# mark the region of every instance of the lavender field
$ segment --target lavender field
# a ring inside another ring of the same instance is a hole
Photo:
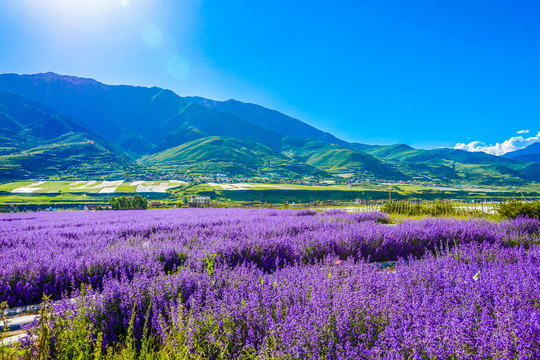
[[[412,220],[390,225],[387,215],[376,213],[352,214],[336,211],[322,213],[306,210],[183,209],[179,210],[78,212],[6,214],[0,218],[0,302],[6,301],[10,307],[39,303],[45,293],[54,301],[54,310],[47,322],[50,333],[47,350],[55,358],[100,358],[100,350],[126,358],[173,358],[234,359],[527,359],[540,358],[540,221],[526,218],[504,221],[440,219]],[[19,354],[35,354],[39,341],[28,338]]]

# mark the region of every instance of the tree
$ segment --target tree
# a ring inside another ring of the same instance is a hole
[[[134,209],[142,209],[143,203],[142,197],[138,194],[137,194],[132,198],[131,202],[133,210]]]
[[[131,203],[133,209],[147,209],[148,204],[148,200],[147,199],[142,197],[138,194],[136,194],[132,199]]]
[[[119,204],[116,198],[114,197],[113,196],[110,200],[110,203],[113,210],[118,210],[119,208]]]
[[[118,198],[117,201],[119,205],[119,209],[130,209],[131,207],[131,202],[127,197],[123,196],[122,196]]]
[[[177,204],[180,208],[181,207],[187,204],[188,203],[188,199],[184,196],[181,196],[180,195],[179,200]]]
[[[133,198],[129,198],[122,196],[117,198],[113,197],[110,199],[110,203],[113,210],[126,209],[148,209],[148,200],[137,193]]]
[[[141,208],[146,209],[148,208],[148,200],[146,198],[142,198],[143,203],[143,207]]]

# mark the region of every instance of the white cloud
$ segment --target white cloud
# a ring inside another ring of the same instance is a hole
[[[497,143],[494,145],[486,145],[485,143],[478,141],[474,141],[467,144],[463,143],[459,143],[454,146],[454,150],[455,149],[465,150],[471,152],[484,152],[488,154],[500,156],[501,155],[524,148],[532,144],[540,141],[540,131],[537,135],[528,138],[524,138],[521,136],[513,137],[501,143]],[[527,130],[526,132],[522,130],[523,132],[518,133],[523,133],[530,132]]]
[[[525,134],[530,132],[530,130],[521,130],[516,132],[519,134]]]

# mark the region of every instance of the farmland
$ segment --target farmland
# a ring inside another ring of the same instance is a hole
[[[154,181],[132,180],[87,180],[83,181],[37,180],[29,181],[17,181],[0,184],[0,206],[7,206],[33,209],[51,207],[76,208],[86,205],[107,205],[112,196],[132,196],[137,193],[151,200],[158,200],[167,206],[173,206],[184,203],[192,195],[209,196],[216,206],[262,205],[303,204],[322,201],[353,202],[357,199],[367,201],[379,201],[389,198],[388,188],[392,188],[391,199],[400,200],[418,199],[423,200],[456,200],[461,202],[472,201],[497,201],[501,199],[522,198],[530,199],[540,196],[540,188],[534,184],[518,188],[469,186],[426,186],[411,184],[387,183],[376,184],[362,183],[351,186],[339,183],[324,183],[317,185],[306,185],[291,183],[266,183],[256,182],[220,183],[195,181],[165,180]]]
[[[52,311],[42,310],[50,331],[16,350],[3,348],[3,352],[50,351],[53,356],[68,353],[67,357],[100,358],[100,349],[112,356],[182,356],[186,358],[274,359],[279,358],[349,359],[366,358],[539,358],[540,312],[538,304],[540,293],[540,221],[526,218],[496,221],[431,218],[391,223],[387,215],[378,213],[349,214],[341,211],[316,212],[311,210],[172,209],[168,210],[3,214],[0,219],[0,262],[0,299],[11,307],[39,303],[44,292],[53,301]]]
[[[73,181],[39,181],[22,181],[0,184],[0,205],[19,205],[62,206],[93,205],[103,205],[108,203],[111,196],[133,195],[139,193],[151,199],[162,199],[168,197],[168,191],[174,188],[182,186],[185,182],[176,180],[158,181],[129,181],[117,180],[105,181],[101,180]]]

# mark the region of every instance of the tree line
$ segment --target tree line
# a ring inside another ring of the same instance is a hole
[[[110,203],[113,210],[130,209],[148,209],[148,200],[138,194],[137,194],[130,198],[123,196],[117,198],[113,197],[110,199]]]

